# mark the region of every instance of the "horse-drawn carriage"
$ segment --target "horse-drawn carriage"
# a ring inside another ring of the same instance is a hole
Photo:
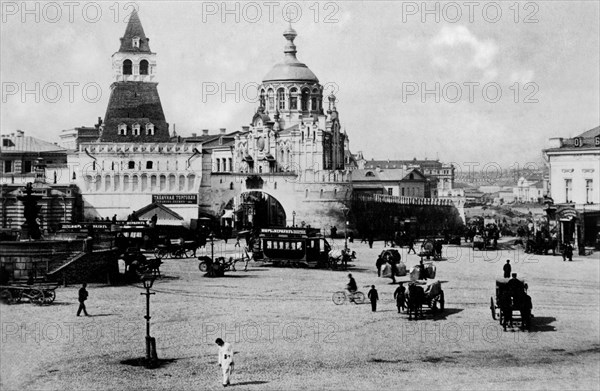
[[[425,239],[421,247],[421,251],[418,255],[423,259],[424,258],[429,259],[433,258],[435,260],[441,260],[442,250],[442,241],[433,239]]]
[[[512,327],[514,321],[519,322],[523,330],[525,328],[530,329],[530,320],[533,316],[531,313],[532,305],[530,296],[527,294],[528,286],[525,281],[514,278],[496,278],[495,295],[490,300],[490,308],[493,320],[499,320],[505,331],[507,326]],[[515,312],[518,312],[517,318],[514,316]]]
[[[231,257],[228,260],[224,257],[218,257],[213,261],[210,257],[206,256],[202,256],[198,258],[199,260],[199,270],[204,273],[209,277],[220,277],[224,276],[225,271],[230,271],[228,270],[236,271],[235,263],[242,260],[240,259],[235,259]]]
[[[444,292],[441,286],[441,281],[437,280],[427,280],[425,281],[411,281],[408,286],[406,297],[406,303],[407,312],[409,316],[409,320],[412,320],[413,314],[416,321],[419,317],[423,318],[423,307],[426,306],[431,309],[432,314],[444,310],[445,303]]]
[[[160,266],[162,263],[161,257],[148,258],[138,249],[134,247],[129,247],[123,254],[121,258],[124,264],[125,276],[131,280],[138,280],[142,276],[149,273],[160,276]]]
[[[0,302],[7,304],[17,303],[25,299],[29,300],[30,303],[38,305],[50,304],[54,301],[56,296],[55,291],[59,284],[57,283],[37,283],[39,284],[27,285],[12,285],[0,286]]]
[[[169,240],[164,244],[157,245],[155,249],[155,255],[160,258],[188,258],[194,256],[198,247],[199,247],[199,242],[194,240],[187,241],[183,241],[179,239]]]

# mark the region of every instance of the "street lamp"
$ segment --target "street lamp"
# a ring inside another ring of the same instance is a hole
[[[153,367],[157,363],[158,359],[156,349],[156,343],[155,338],[150,336],[150,295],[154,295],[156,293],[150,291],[155,280],[157,276],[148,273],[143,275],[142,278],[143,285],[146,290],[146,293],[139,293],[142,295],[146,295],[146,316],[144,317],[146,320],[146,367]]]
[[[293,210],[292,215],[293,218],[292,227],[295,227],[295,222],[296,212],[294,211]]]
[[[347,226],[348,228],[347,214],[349,210],[350,209],[345,206],[344,205],[341,209],[344,214],[345,222],[345,232],[344,230],[345,237],[345,251],[349,250],[348,249],[347,244]]]

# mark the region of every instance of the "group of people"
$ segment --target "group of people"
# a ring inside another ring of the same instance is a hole
[[[398,287],[394,293],[394,297],[398,309],[398,313],[405,310],[406,293],[406,289],[401,281]],[[371,288],[368,293],[367,296],[371,304],[372,312],[376,312],[377,308],[377,303],[379,300],[379,295],[375,285],[371,285]],[[348,274],[349,281],[347,285],[347,289],[350,294],[350,300],[353,300],[353,296],[358,290],[356,282],[352,275],[353,274]]]

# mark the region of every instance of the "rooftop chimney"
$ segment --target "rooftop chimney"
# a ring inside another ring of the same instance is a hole
[[[226,134],[226,128],[220,128],[220,133],[222,134]]]
[[[192,133],[192,137],[197,137],[197,133]]]
[[[242,126],[242,131],[246,132],[250,130],[248,129],[251,127],[247,126]]]
[[[17,133],[17,137],[23,137],[24,133],[25,132],[21,130],[17,130],[16,133]]]
[[[207,129],[203,129],[202,131],[202,135],[205,136],[209,134],[209,130]]]

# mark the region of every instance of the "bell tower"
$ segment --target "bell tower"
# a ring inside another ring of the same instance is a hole
[[[160,100],[157,88],[156,67],[156,54],[150,50],[149,40],[146,36],[137,12],[134,10],[129,19],[124,35],[120,40],[120,49],[112,55],[113,82],[111,86],[111,93],[100,135],[100,142],[169,142],[169,131]]]

